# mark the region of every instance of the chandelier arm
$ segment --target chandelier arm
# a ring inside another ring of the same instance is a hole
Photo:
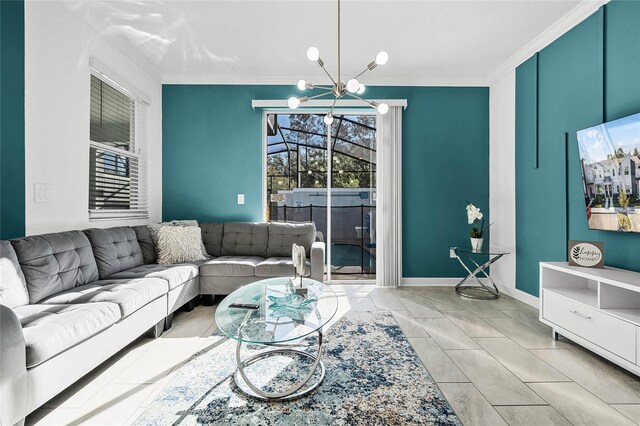
[[[330,90],[310,97],[308,97],[307,101],[310,100],[315,99],[320,97],[325,96],[332,93],[332,91]]]
[[[331,86],[318,85],[314,85],[313,89],[320,88],[318,89],[323,89],[331,91],[333,90],[333,87]]]
[[[323,63],[322,65],[318,64],[322,70],[326,73],[329,78],[330,78],[334,85],[337,84],[333,77],[331,75],[327,70]]]
[[[361,72],[354,77],[353,78],[353,79],[357,79],[367,72],[367,71],[371,70],[368,67],[366,68]]]
[[[333,102],[329,113],[330,114],[333,116],[333,114],[334,108],[338,99],[339,98],[335,97]]]
[[[352,78],[357,79],[368,71],[372,71],[373,69],[377,68],[378,64],[374,61],[370,62],[365,69],[354,77]]]
[[[377,106],[371,101],[365,99],[359,96],[349,92],[345,93],[349,96],[359,100],[363,102],[367,103],[373,107]]]

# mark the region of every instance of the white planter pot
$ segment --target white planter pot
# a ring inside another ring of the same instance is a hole
[[[475,252],[482,252],[483,238],[470,238],[471,242],[472,251]]]

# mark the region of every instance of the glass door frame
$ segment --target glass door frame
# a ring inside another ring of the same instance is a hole
[[[326,282],[330,284],[376,284],[376,278],[358,279],[348,279],[332,280],[331,271],[331,259],[332,249],[331,245],[332,223],[331,219],[332,189],[332,146],[331,125],[327,125],[327,219],[327,234],[325,243],[326,271]],[[268,145],[267,124],[267,116],[271,114],[325,114],[331,109],[319,107],[317,108],[308,108],[293,110],[286,108],[263,108],[262,113],[262,200],[261,208],[264,210],[262,214],[264,220],[270,220],[266,216],[267,194]],[[368,115],[376,117],[376,142],[380,140],[378,133],[380,116],[374,110],[370,109],[354,108],[343,107],[334,109],[334,115],[344,115],[348,114],[359,115]],[[377,164],[379,150],[376,145],[376,186],[379,181]],[[378,225],[379,221],[376,219],[376,235],[379,235]]]

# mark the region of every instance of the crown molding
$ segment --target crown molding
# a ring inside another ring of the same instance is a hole
[[[327,99],[323,100],[319,99],[314,99],[304,103],[305,104],[299,107],[300,109],[311,108],[330,108],[334,106],[337,108],[347,108],[360,107],[371,108],[366,102],[369,101],[374,101],[380,103],[384,102],[391,106],[399,106],[406,110],[407,106],[407,99],[375,99],[357,100],[345,99],[335,100]],[[273,100],[252,100],[252,108],[288,108],[287,100],[279,99]]]
[[[229,76],[211,75],[207,76],[185,75],[173,75],[169,74],[164,76],[162,80],[162,84],[227,85],[289,85],[295,88],[295,83],[299,80],[300,76],[279,76],[275,77],[255,76]],[[367,86],[418,86],[441,87],[489,87],[489,82],[486,77],[480,76],[456,77],[419,77],[395,76],[377,76],[375,79],[369,78],[369,81],[365,82]]]
[[[490,85],[503,77],[531,57],[535,53],[540,51],[597,11],[611,0],[586,0],[579,4],[553,24],[546,30],[493,70],[488,76],[487,80]]]

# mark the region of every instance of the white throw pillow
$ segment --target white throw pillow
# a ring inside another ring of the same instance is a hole
[[[163,227],[199,227],[198,221],[194,220],[173,220],[175,221],[163,222],[155,224],[149,224],[148,227],[152,241],[153,241],[156,247],[156,253],[158,256],[158,236],[159,230]],[[205,258],[209,256],[201,237],[200,246],[202,254]]]
[[[200,245],[202,240],[200,227],[168,226],[163,226],[158,229],[158,241],[157,245],[158,257],[158,264],[172,264],[207,259],[202,253]]]

